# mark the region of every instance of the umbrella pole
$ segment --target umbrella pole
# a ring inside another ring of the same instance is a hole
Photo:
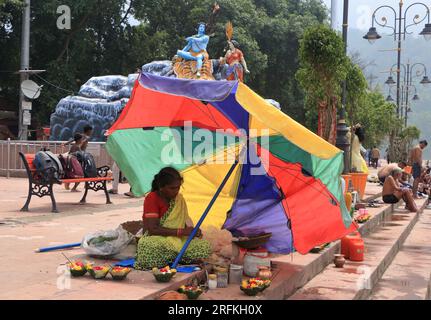
[[[212,199],[192,232],[181,250],[172,266],[172,268],[176,268],[188,247],[190,243],[195,236],[200,227],[205,219],[216,200],[232,174],[239,161],[237,159],[234,164],[232,166]]]

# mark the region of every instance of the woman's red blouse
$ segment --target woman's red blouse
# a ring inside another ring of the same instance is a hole
[[[169,207],[169,205],[159,196],[157,192],[150,192],[146,197],[144,201],[143,215],[143,219],[148,218],[157,218],[161,219],[166,212],[168,211]]]

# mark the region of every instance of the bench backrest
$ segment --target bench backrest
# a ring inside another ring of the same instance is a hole
[[[36,167],[34,166],[33,162],[35,158],[35,154],[26,154],[24,155],[29,167],[30,171],[36,171]]]

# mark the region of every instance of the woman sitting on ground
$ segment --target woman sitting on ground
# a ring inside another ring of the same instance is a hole
[[[178,254],[181,250],[188,237],[194,229],[188,213],[187,205],[181,193],[179,193],[183,180],[179,172],[173,168],[168,167],[161,170],[154,178],[152,185],[152,191],[146,197],[144,201],[144,212],[143,216],[144,230],[144,235],[140,240],[138,244],[137,255],[135,265],[135,269],[142,270],[147,270],[156,267],[160,268],[173,263]],[[181,263],[186,264],[195,263],[200,261],[209,257],[211,253],[211,247],[209,241],[194,238],[191,242],[182,259]],[[201,239],[202,233],[199,229],[195,236]]]
[[[414,201],[412,193],[409,189],[401,188],[398,181],[401,177],[403,171],[399,168],[395,168],[397,169],[392,170],[391,174],[386,178],[383,186],[383,190],[382,194],[384,203],[393,204],[398,203],[402,198],[406,204],[406,208],[411,212],[417,212],[417,207]]]

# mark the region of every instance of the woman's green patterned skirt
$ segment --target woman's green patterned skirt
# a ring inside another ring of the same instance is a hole
[[[169,240],[170,237],[156,236],[143,236],[139,241],[137,250],[137,254],[134,267],[138,270],[149,270],[155,267],[160,268],[167,266],[174,262],[180,250],[180,248]],[[203,259],[207,259],[211,254],[211,245],[207,240],[197,239],[193,239],[190,243],[180,263],[183,264],[192,264],[198,262]]]

